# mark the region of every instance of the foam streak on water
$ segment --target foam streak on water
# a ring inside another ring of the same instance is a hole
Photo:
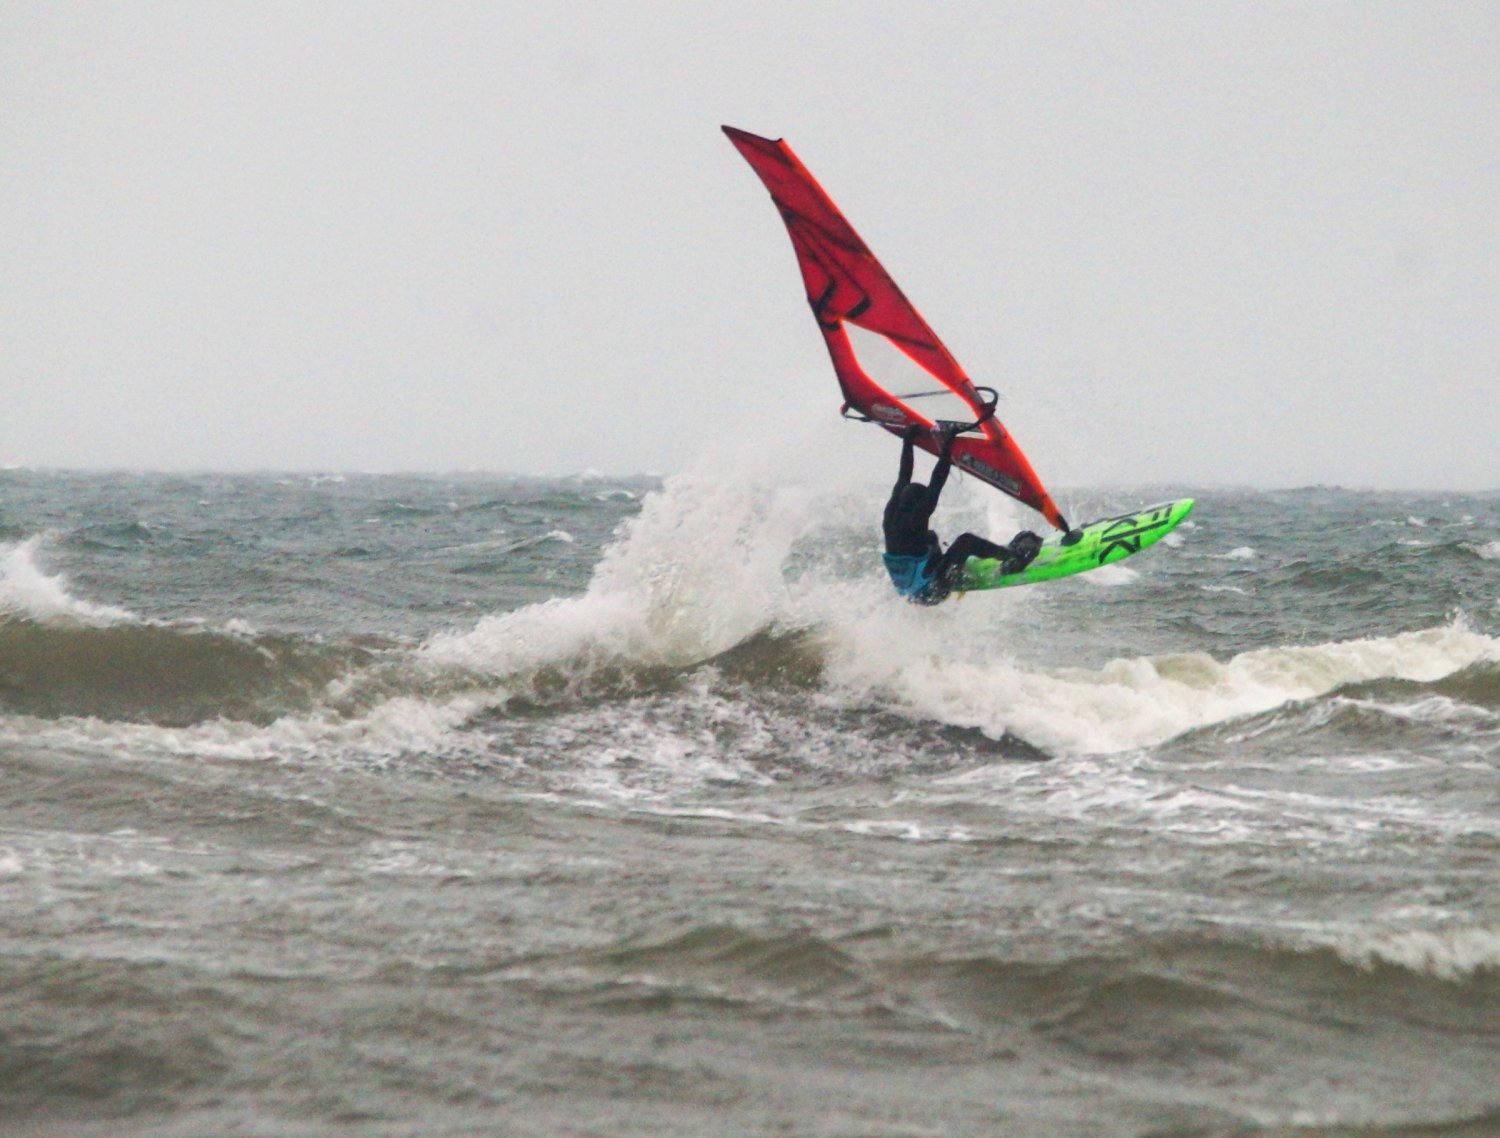
[[[1500,501],[1493,496],[1229,492],[1177,487],[1066,494],[1069,516],[1099,516],[1172,495],[1199,498],[1192,525],[1116,572],[919,608],[900,603],[880,574],[876,525],[884,486],[720,455],[711,470],[656,480],[343,477],[101,476],[0,472],[0,1118],[20,1135],[267,1133],[310,1135],[635,1134],[1474,1135],[1500,1127],[1500,578]],[[939,523],[1007,536],[1027,520],[997,495],[955,483]]]

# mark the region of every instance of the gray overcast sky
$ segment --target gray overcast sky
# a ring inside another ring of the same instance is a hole
[[[1488,3],[710,3],[0,3],[0,464],[148,468],[671,472],[749,432],[785,446],[777,421],[837,415],[838,395],[780,222],[759,182],[717,129],[724,122],[790,141],[972,375],[1003,390],[1002,415],[1048,483],[1139,481],[1468,488],[1500,486],[1500,4]],[[853,452],[895,450],[872,430],[840,425]]]

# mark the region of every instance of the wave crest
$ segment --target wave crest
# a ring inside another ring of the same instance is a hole
[[[38,623],[51,625],[68,624],[98,627],[138,620],[135,615],[123,608],[89,602],[73,596],[69,591],[66,579],[60,575],[49,575],[37,564],[36,555],[44,539],[35,537],[16,544],[0,546],[0,617],[22,618]]]

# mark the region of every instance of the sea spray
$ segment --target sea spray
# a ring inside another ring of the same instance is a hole
[[[782,570],[798,537],[817,523],[806,488],[757,481],[754,470],[729,477],[719,468],[713,474],[691,473],[667,479],[660,490],[645,497],[639,515],[627,522],[601,558],[585,594],[482,619],[471,631],[434,637],[421,651],[429,664],[475,669],[502,676],[552,663],[616,660],[679,667],[706,660],[735,646],[773,622],[786,606],[787,589]]]
[[[37,536],[15,544],[0,544],[0,617],[22,618],[44,624],[78,624],[98,627],[137,619],[125,608],[86,601],[73,596],[64,575],[46,573],[37,562],[46,538]]]

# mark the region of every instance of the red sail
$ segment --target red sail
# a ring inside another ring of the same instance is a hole
[[[884,337],[965,403],[981,423],[983,438],[959,437],[952,450],[955,465],[1042,513],[1059,530],[1068,526],[1026,458],[991,412],[980,392],[806,168],[783,141],[763,138],[725,125],[725,133],[766,185],[787,226],[804,280],[808,299],[826,342],[847,405],[899,435],[908,424],[933,424],[869,376],[857,358],[844,324],[851,324]],[[922,435],[920,445],[934,451],[932,440]]]

